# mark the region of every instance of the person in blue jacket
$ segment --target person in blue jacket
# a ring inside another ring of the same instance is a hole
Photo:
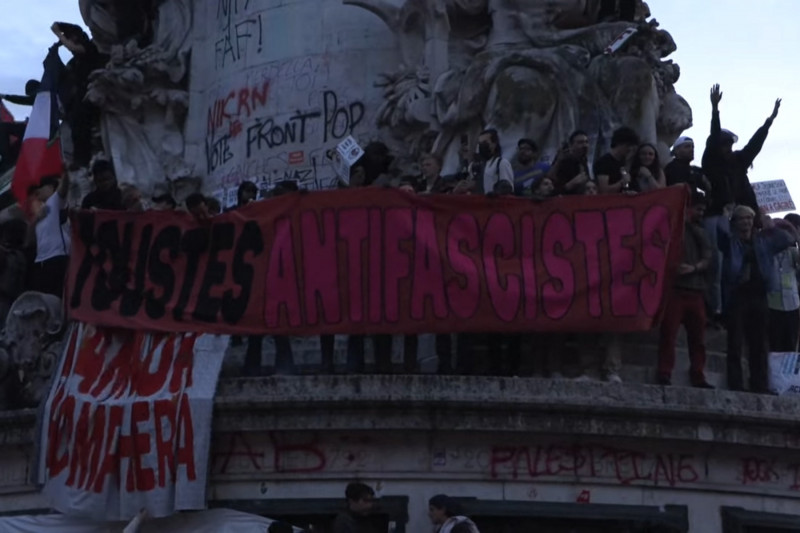
[[[727,323],[727,365],[728,385],[731,390],[744,391],[743,375],[741,362],[742,346],[746,344],[749,357],[750,381],[750,392],[768,393],[767,367],[768,361],[768,312],[767,293],[780,288],[780,282],[773,267],[774,256],[796,243],[798,236],[780,228],[770,227],[760,230],[754,229],[756,213],[750,206],[739,205],[733,211],[729,229],[721,225],[718,237],[718,246],[723,255],[723,302]]]

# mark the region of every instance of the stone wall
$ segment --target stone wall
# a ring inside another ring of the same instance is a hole
[[[398,62],[391,37],[375,16],[337,0],[295,0],[291,2],[230,0],[196,0],[195,5],[194,44],[192,54],[190,113],[187,125],[187,152],[197,175],[205,176],[205,190],[230,204],[235,203],[235,189],[242,180],[252,180],[265,190],[282,180],[295,180],[308,189],[329,188],[335,183],[335,173],[326,152],[334,148],[346,135],[355,134],[363,144],[374,136],[375,112],[381,102],[381,89],[374,87],[375,73]]]
[[[222,380],[218,388],[210,464],[209,503],[269,514],[286,502],[302,500],[310,511],[318,501],[340,501],[345,484],[359,478],[380,489],[380,495],[408,497],[406,532],[428,532],[427,499],[434,494],[445,493],[494,505],[555,504],[649,507],[685,506],[692,532],[721,532],[721,508],[730,506],[763,513],[800,514],[800,435],[796,427],[797,399],[674,387],[571,382],[534,379],[418,376],[325,376]],[[33,464],[34,411],[6,412],[0,420],[0,513],[40,511],[48,506],[28,480]]]

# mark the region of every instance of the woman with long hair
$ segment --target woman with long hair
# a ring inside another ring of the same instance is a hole
[[[631,167],[630,174],[632,178],[631,188],[639,192],[643,192],[666,187],[666,178],[659,159],[658,152],[655,146],[648,143],[640,145],[636,152]]]

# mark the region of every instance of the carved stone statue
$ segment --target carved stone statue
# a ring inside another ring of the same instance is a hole
[[[445,155],[446,162],[455,163],[460,145],[456,138],[467,133],[473,144],[481,128],[497,127],[507,148],[511,148],[521,136],[535,139],[546,155],[553,155],[571,132],[579,128],[589,132],[595,154],[607,150],[612,130],[625,124],[637,130],[643,140],[659,144],[665,151],[683,130],[691,126],[691,109],[673,90],[680,72],[676,65],[662,60],[676,49],[673,39],[653,21],[646,21],[650,14],[647,4],[637,1],[635,21],[599,20],[600,4],[598,0],[407,0],[399,7],[385,0],[342,0],[346,4],[362,7],[378,15],[394,33],[402,62],[397,72],[387,74],[379,83],[386,88],[386,101],[379,115],[379,125],[401,141],[394,145],[416,148],[431,129],[437,133],[434,149]],[[626,29],[636,26],[638,33],[615,54],[604,54],[606,47]]]
[[[0,409],[17,409],[37,406],[47,394],[47,388],[61,352],[63,340],[64,323],[61,300],[57,297],[37,292],[25,292],[12,305],[7,318],[4,330],[0,336],[0,388],[2,392],[0,399]]]
[[[101,129],[105,150],[114,163],[118,181],[136,186],[146,196],[173,189],[190,176],[190,166],[185,163],[183,128],[188,106],[187,76],[192,20],[192,0],[80,0],[81,11],[99,49],[109,53],[111,59],[106,67],[92,73],[87,98],[101,109]]]

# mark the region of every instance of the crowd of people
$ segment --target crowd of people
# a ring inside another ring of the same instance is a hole
[[[332,526],[332,533],[375,533],[379,530],[374,527],[371,519],[376,510],[376,494],[373,488],[362,482],[352,482],[347,485],[345,492],[346,509],[337,515]],[[478,527],[471,519],[464,515],[461,506],[455,499],[443,494],[433,496],[429,501],[428,512],[435,533],[479,533]],[[291,533],[295,530],[290,523],[275,520],[268,528],[266,533]]]
[[[480,134],[475,152],[462,138],[461,163],[457,173],[444,176],[441,157],[431,152],[419,158],[420,175],[395,175],[389,150],[383,143],[371,143],[339,187],[394,186],[415,194],[476,194],[525,196],[541,202],[556,196],[611,194],[629,195],[684,183],[693,190],[685,225],[684,254],[674,286],[669,288],[665,317],[661,325],[656,383],[671,385],[677,337],[681,326],[686,327],[691,364],[690,377],[693,387],[710,388],[704,374],[706,325],[728,329],[728,386],[743,391],[742,346],[748,347],[750,391],[766,393],[768,351],[793,351],[797,348],[800,313],[797,277],[800,216],[794,214],[777,221],[761,214],[747,172],[760,150],[781,104],[778,99],[769,118],[742,150],[732,150],[738,137],[721,127],[719,105],[723,95],[718,86],[711,88],[712,118],[701,166],[693,166],[695,143],[690,137],[679,137],[672,148],[672,159],[664,166],[655,145],[640,142],[635,130],[623,127],[614,132],[609,151],[593,162],[589,160],[589,134],[579,130],[571,134],[553,161],[542,161],[537,143],[527,137],[519,140],[514,158],[503,155],[498,131],[489,128]],[[476,370],[497,375],[522,375],[523,345],[528,344],[544,375],[555,378],[574,377],[581,380],[599,378],[614,383],[620,383],[621,335],[593,335],[537,334],[532,337],[520,334],[483,334],[435,335],[439,373],[473,374]],[[70,249],[70,233],[66,216],[69,172],[60,177],[47,177],[30,190],[32,222],[11,221],[3,225],[0,235],[0,313],[6,313],[12,301],[26,288],[61,296]],[[184,209],[203,222],[224,211],[218,200],[198,193],[189,195],[181,206],[167,193],[146,200],[134,186],[118,184],[112,163],[99,159],[90,170],[95,189],[83,198],[80,208],[131,211]],[[377,373],[392,373],[392,336],[374,334],[371,339]],[[347,339],[346,372],[357,373],[365,371],[365,336],[353,335]],[[294,374],[296,370],[289,337],[275,336],[276,374]],[[263,337],[252,336],[247,339],[244,375],[259,375],[262,371]],[[403,372],[419,372],[417,336],[404,337]],[[238,188],[236,209],[265,197],[253,182],[243,181]],[[334,373],[334,336],[320,337],[322,372]],[[267,196],[273,197],[298,191],[297,182],[287,181],[279,183]],[[568,347],[580,356],[576,372],[567,372]],[[483,361],[476,353],[481,346],[490,355]],[[235,345],[246,341],[234,338]]]

